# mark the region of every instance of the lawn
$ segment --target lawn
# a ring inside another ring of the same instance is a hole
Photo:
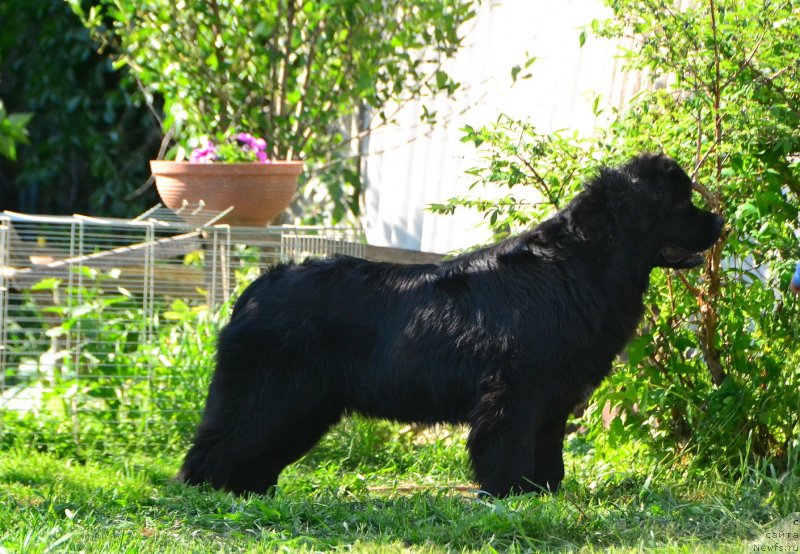
[[[170,482],[180,458],[160,455],[101,456],[81,461],[17,447],[0,453],[0,544],[7,552],[58,552],[307,551],[352,550],[361,552],[410,551],[635,551],[710,552],[753,551],[754,546],[775,545],[766,533],[800,506],[798,472],[771,476],[768,466],[731,480],[695,471],[672,471],[664,464],[651,465],[650,470],[625,464],[624,469],[596,461],[574,437],[568,451],[568,477],[559,495],[527,496],[498,501],[480,499],[471,491],[461,429],[446,429],[430,432],[356,420],[340,425],[319,447],[284,473],[277,496],[242,498]]]

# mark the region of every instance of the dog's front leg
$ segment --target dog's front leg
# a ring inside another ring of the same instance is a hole
[[[501,497],[539,490],[536,484],[536,435],[535,414],[513,414],[495,408],[479,415],[473,421],[468,440],[468,447],[476,479],[482,491],[496,497]]]
[[[564,477],[563,446],[567,419],[572,408],[553,407],[547,418],[543,417],[536,433],[535,470],[533,476],[533,483],[537,489],[556,493]]]

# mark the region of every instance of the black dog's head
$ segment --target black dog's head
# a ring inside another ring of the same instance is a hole
[[[654,256],[651,266],[683,269],[698,266],[703,262],[703,251],[711,247],[720,237],[725,220],[720,216],[708,211],[697,208],[692,202],[692,181],[686,173],[675,161],[664,155],[644,155],[635,158],[619,170],[630,179],[633,187],[648,200],[644,202],[651,208],[647,216],[650,220],[647,224],[650,229],[656,228],[655,234],[650,234],[654,241]]]

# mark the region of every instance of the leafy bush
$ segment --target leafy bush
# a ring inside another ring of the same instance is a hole
[[[337,222],[347,214],[360,215],[361,189],[358,140],[369,130],[368,110],[387,120],[384,110],[391,104],[438,91],[452,92],[457,86],[441,68],[441,60],[452,55],[460,45],[459,26],[474,15],[475,0],[365,0],[326,0],[245,2],[238,0],[194,0],[178,3],[167,0],[101,0],[87,12],[79,0],[68,2],[100,40],[112,45],[120,64],[127,64],[147,88],[165,98],[163,131],[184,142],[190,137],[244,131],[266,137],[271,159],[307,159],[317,172],[323,186],[316,194],[333,204],[332,219]]]
[[[91,37],[65,3],[48,0],[7,0],[0,3],[0,18],[3,30],[0,36],[0,94],[9,112],[28,112],[34,116],[27,125],[30,143],[17,147],[17,161],[0,160],[0,206],[29,213],[67,214],[78,213],[124,217],[138,214],[156,203],[155,191],[145,195],[126,198],[146,181],[149,175],[147,160],[157,152],[160,138],[155,121],[138,96],[127,91],[125,71],[114,71],[109,61],[96,53]]]
[[[798,250],[796,235],[800,183],[800,48],[795,38],[800,32],[800,20],[793,2],[711,0],[679,11],[665,0],[622,0],[609,2],[615,14],[612,20],[592,24],[595,32],[602,37],[633,37],[633,47],[624,54],[629,69],[641,70],[660,85],[639,94],[624,113],[611,114],[611,123],[592,137],[538,134],[527,124],[501,119],[495,127],[468,131],[465,138],[486,150],[488,163],[472,171],[479,182],[509,186],[509,194],[497,204],[478,199],[456,199],[433,209],[447,213],[463,205],[481,210],[499,235],[532,224],[564,204],[599,164],[614,165],[642,151],[662,151],[674,157],[697,178],[701,202],[726,217],[729,234],[713,248],[700,272],[654,271],[643,326],[613,375],[598,389],[588,413],[599,445],[614,446],[634,439],[657,454],[667,451],[699,461],[739,466],[737,459],[769,455],[787,462],[800,437],[800,357],[797,302],[785,293]],[[535,187],[542,201],[533,205],[518,201],[519,187]],[[602,429],[601,409],[606,405],[618,413],[607,432]]]

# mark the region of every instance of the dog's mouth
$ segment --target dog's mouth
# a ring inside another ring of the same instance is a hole
[[[655,265],[659,267],[664,267],[678,269],[687,269],[699,266],[704,262],[704,254],[701,252],[692,252],[682,248],[673,244],[667,244],[660,249],[655,260]]]

